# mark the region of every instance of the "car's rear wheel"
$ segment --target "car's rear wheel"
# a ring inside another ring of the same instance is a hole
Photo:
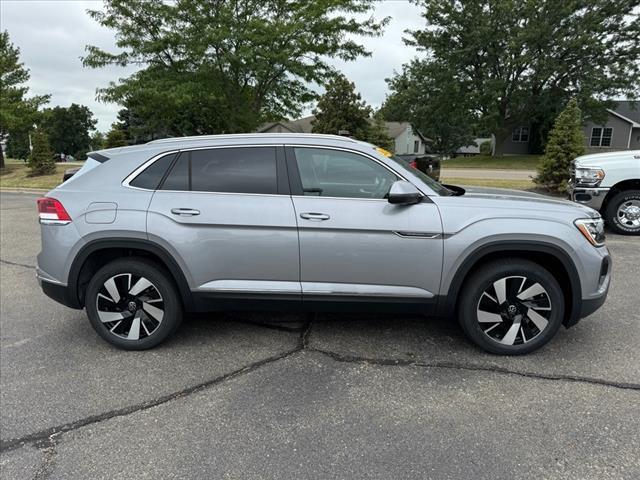
[[[561,325],[564,313],[564,297],[560,286],[552,274],[540,265],[530,261],[516,258],[496,261],[485,265],[473,273],[464,284],[460,294],[459,321],[468,337],[480,347],[492,353],[504,355],[517,355],[532,352],[547,343],[556,333]]]
[[[627,190],[619,193],[609,200],[605,212],[605,219],[609,227],[617,233],[623,234],[640,235],[640,190]]]
[[[129,258],[116,260],[102,267],[91,279],[88,286],[85,301],[88,316],[94,329],[106,341],[120,348],[130,350],[141,350],[154,347],[171,335],[180,324],[182,317],[182,309],[176,288],[166,271],[153,262],[140,258]]]

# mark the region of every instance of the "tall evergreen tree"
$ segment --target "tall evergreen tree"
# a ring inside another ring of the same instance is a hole
[[[319,99],[316,107],[313,112],[316,118],[312,125],[312,132],[338,135],[343,132],[355,138],[362,140],[367,140],[369,133],[369,120],[372,110],[361,98],[360,94],[355,89],[355,85],[342,74],[338,74],[327,83],[325,92]]]
[[[86,106],[73,103],[68,107],[63,107],[57,106],[53,108],[43,110],[40,122],[40,127],[44,129],[48,136],[52,149],[57,153],[72,155],[78,159],[83,160],[91,145],[90,131],[95,129],[97,121],[93,117],[93,113]]]
[[[37,176],[50,174],[55,172],[56,169],[53,154],[50,147],[47,135],[42,129],[36,129],[32,135],[32,141],[33,149],[29,157],[28,163],[30,170],[30,176]]]
[[[29,72],[19,58],[20,50],[10,42],[8,31],[2,31],[0,35],[0,140],[4,139],[7,135],[11,138],[12,132],[16,138],[28,139],[27,133],[36,118],[38,107],[48,101],[49,96],[34,96],[27,99],[28,87],[24,86],[30,77]],[[19,152],[27,152],[27,145],[16,146],[15,150]],[[4,154],[0,148],[0,168],[4,168]]]
[[[538,168],[538,173],[535,182],[549,189],[561,192],[565,192],[570,174],[570,165],[573,160],[586,152],[585,139],[582,128],[582,120],[581,111],[575,98],[571,99],[564,110],[559,114],[550,133],[544,156]]]

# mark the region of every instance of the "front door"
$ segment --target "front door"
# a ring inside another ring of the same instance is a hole
[[[164,246],[182,263],[192,290],[206,293],[239,294],[265,293],[290,295],[300,297],[298,236],[295,214],[289,194],[283,148],[274,146],[255,146],[200,149],[182,152],[169,173],[154,195],[148,210],[147,229],[150,238]]]
[[[426,198],[424,202],[411,206],[391,205],[385,198],[392,183],[401,178],[381,163],[371,157],[352,151],[319,147],[288,147],[287,152],[295,211],[299,229],[301,282],[304,299],[329,299],[349,297],[353,299],[405,300],[411,299],[430,304],[438,293],[441,273],[443,245],[441,221],[437,207]]]

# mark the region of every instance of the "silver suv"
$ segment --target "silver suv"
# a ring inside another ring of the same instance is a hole
[[[81,171],[37,201],[43,241],[36,271],[44,293],[76,310],[85,307],[91,324],[102,338],[123,349],[143,349],[155,346],[175,332],[185,311],[301,306],[308,310],[358,308],[405,310],[433,316],[457,317],[469,338],[485,350],[499,354],[522,354],[535,350],[551,339],[563,323],[568,328],[603,305],[609,286],[611,263],[604,241],[603,222],[596,210],[566,201],[512,191],[474,191],[442,185],[378,147],[344,137],[300,134],[255,134],[164,139],[143,145],[92,152]]]

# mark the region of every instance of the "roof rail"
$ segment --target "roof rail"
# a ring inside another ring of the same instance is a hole
[[[309,138],[322,138],[340,140],[347,142],[357,142],[357,140],[344,136],[325,134],[301,133],[260,133],[238,134],[227,134],[175,137],[153,140],[146,144],[157,144],[178,142],[195,141],[221,140],[239,138],[281,138],[286,137]]]

